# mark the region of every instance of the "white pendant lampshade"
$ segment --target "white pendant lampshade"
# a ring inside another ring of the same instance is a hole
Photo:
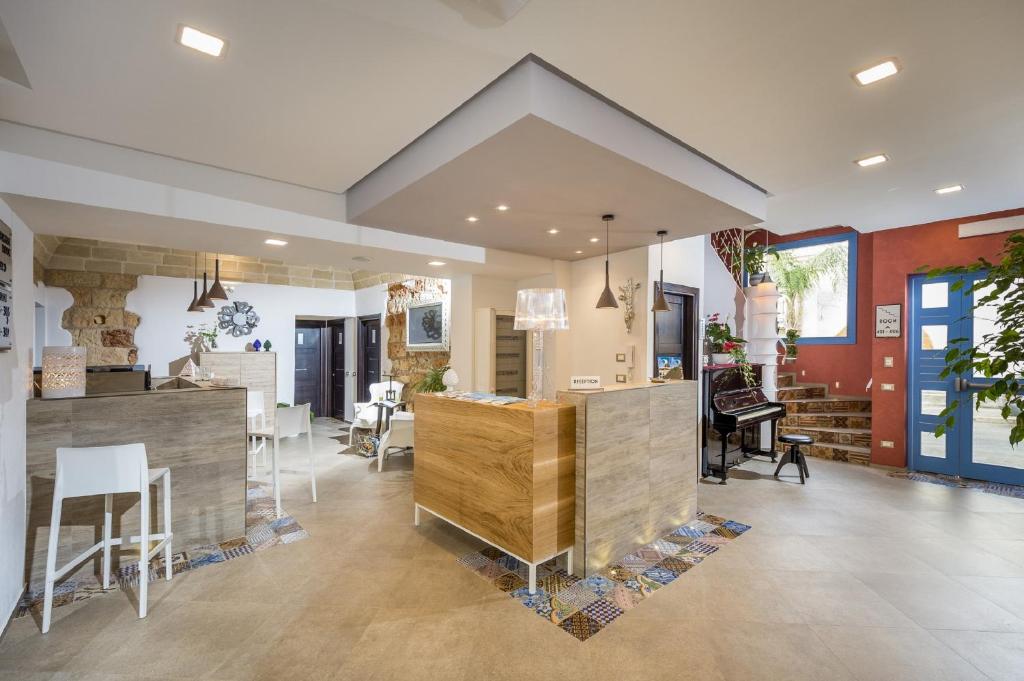
[[[43,348],[42,359],[41,395],[43,399],[74,397],[80,397],[85,395],[86,383],[86,368],[87,348],[80,346],[47,346]]]

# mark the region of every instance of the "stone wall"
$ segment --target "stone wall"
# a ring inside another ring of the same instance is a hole
[[[450,360],[450,351],[409,351],[406,346],[406,310],[411,303],[448,298],[449,293],[447,280],[427,278],[407,278],[403,281],[392,283],[388,286],[387,312],[385,321],[388,331],[388,356],[391,361],[393,378],[407,385],[403,397],[408,400],[416,384],[424,378],[430,369],[448,365]]]
[[[73,344],[87,348],[87,364],[92,366],[101,365],[132,365],[137,361],[137,348],[134,343],[134,333],[140,322],[139,315],[125,309],[127,294],[137,287],[138,277],[133,274],[75,271],[46,269],[43,280],[47,286],[64,288],[70,292],[74,302],[63,314],[62,327],[70,332]]]

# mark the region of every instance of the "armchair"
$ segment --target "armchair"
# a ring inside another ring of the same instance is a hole
[[[354,403],[353,408],[354,414],[349,433],[349,446],[354,445],[354,429],[375,429],[377,425],[377,408],[373,404],[384,399],[385,395],[389,388],[394,390],[396,395],[400,397],[405,387],[403,383],[396,381],[373,383],[369,385],[370,401]]]

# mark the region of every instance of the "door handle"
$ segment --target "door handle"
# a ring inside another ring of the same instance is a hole
[[[968,379],[958,377],[954,379],[954,391],[961,392],[972,390],[981,390],[989,387],[988,384],[972,382]]]

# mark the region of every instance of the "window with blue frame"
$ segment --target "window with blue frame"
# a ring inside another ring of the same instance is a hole
[[[856,310],[857,232],[841,234],[812,238],[773,245],[776,255],[767,257],[765,264],[781,295],[779,314],[780,335],[791,329],[799,331],[801,344],[852,344],[856,342]]]

